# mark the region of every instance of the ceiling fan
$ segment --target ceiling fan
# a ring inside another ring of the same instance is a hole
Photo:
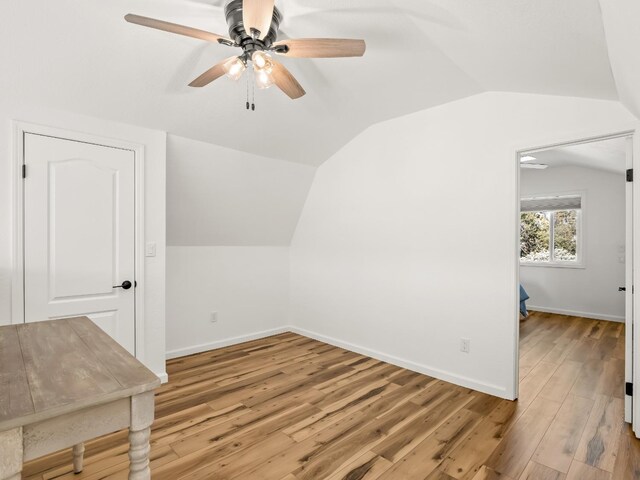
[[[191,82],[190,87],[203,87],[225,74],[230,78],[236,80],[240,78],[251,62],[258,88],[268,88],[274,84],[292,99],[301,98],[306,92],[289,71],[272,57],[271,53],[294,58],[322,58],[355,57],[363,56],[366,49],[365,40],[312,38],[277,40],[279,26],[282,20],[282,13],[275,7],[274,0],[231,0],[225,7],[226,20],[229,27],[229,37],[224,36],[194,28],[133,14],[129,14],[124,17],[127,22],[220,44],[231,47],[238,47],[242,49],[242,54],[224,59]]]

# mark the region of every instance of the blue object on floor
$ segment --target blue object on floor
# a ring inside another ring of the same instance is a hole
[[[526,306],[526,301],[530,298],[529,296],[521,284],[520,283],[519,289],[520,287],[520,312],[524,317],[528,316],[528,314]]]

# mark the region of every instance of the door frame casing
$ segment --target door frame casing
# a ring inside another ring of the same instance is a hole
[[[13,324],[25,322],[24,246],[24,180],[22,176],[22,166],[24,162],[24,135],[28,133],[130,151],[134,152],[134,216],[135,280],[137,284],[135,291],[134,314],[135,356],[141,361],[145,361],[145,311],[144,307],[145,249],[145,211],[144,206],[145,190],[145,146],[137,143],[66,129],[13,120],[12,125],[13,130],[12,161],[13,194],[12,223],[12,271],[11,320]]]
[[[624,127],[606,132],[588,132],[581,135],[564,135],[533,145],[512,147],[509,154],[513,160],[515,187],[515,208],[514,249],[514,280],[512,292],[513,317],[515,321],[513,334],[513,372],[512,383],[508,386],[509,398],[516,400],[519,395],[519,342],[520,338],[519,299],[520,268],[519,255],[520,236],[519,232],[520,218],[520,158],[522,154],[545,150],[564,146],[595,142],[615,138],[632,137],[632,168],[639,164],[640,152],[640,126],[635,122]],[[640,259],[640,235],[635,235],[635,230],[640,228],[640,179],[636,179],[632,182],[633,196],[633,243],[630,247],[634,279],[640,279],[640,263],[636,259]],[[635,337],[633,343],[633,381],[634,391],[640,391],[640,351],[637,347],[638,343]],[[640,434],[640,399],[636,397],[632,402],[633,419],[632,427],[637,436]],[[634,294],[633,299],[633,311],[632,326],[634,332],[640,332],[640,318],[639,305]]]

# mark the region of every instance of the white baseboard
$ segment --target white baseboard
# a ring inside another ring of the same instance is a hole
[[[251,334],[234,337],[213,342],[172,350],[166,352],[166,358],[170,359],[194,354],[238,344],[271,336],[291,331],[288,326],[284,326]]]
[[[165,372],[156,373],[154,372],[157,377],[160,378],[162,384],[167,383],[168,381],[168,374]]]
[[[446,371],[387,354],[374,350],[330,337],[314,332],[294,326],[289,326],[290,331],[322,342],[367,356],[419,373],[481,392],[507,399],[512,399],[509,396],[506,388],[478,381]]]
[[[537,311],[545,313],[551,313],[563,315],[582,317],[592,319],[610,321],[624,323],[626,319],[622,316],[619,316],[589,312],[585,312],[561,309],[544,307],[535,306],[531,305],[527,305],[527,310],[532,311]]]
[[[481,392],[507,399],[513,399],[509,396],[506,388],[478,381],[443,370],[390,355],[374,350],[290,325],[242,336],[170,351],[166,353],[166,358],[170,359],[225,347],[253,340],[264,338],[282,333],[291,332],[370,357],[419,373]]]

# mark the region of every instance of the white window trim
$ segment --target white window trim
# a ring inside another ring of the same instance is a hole
[[[586,192],[582,191],[575,192],[551,193],[529,195],[522,199],[530,199],[540,197],[563,196],[581,196],[581,208],[577,213],[577,223],[576,227],[577,233],[577,258],[576,262],[558,261],[553,260],[554,250],[553,246],[554,240],[554,230],[553,211],[550,220],[550,255],[552,259],[548,262],[533,262],[520,260],[520,266],[524,267],[545,268],[557,268],[586,269],[585,254],[585,244],[584,240],[585,224],[585,217],[584,212],[586,208]]]

